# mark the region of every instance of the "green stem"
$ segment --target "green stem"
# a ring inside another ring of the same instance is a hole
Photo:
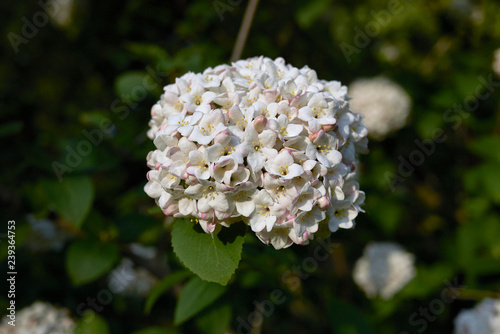
[[[240,59],[251,25],[256,9],[259,0],[249,0],[244,16],[242,24],[240,28],[236,42],[231,56],[231,61],[235,61]]]

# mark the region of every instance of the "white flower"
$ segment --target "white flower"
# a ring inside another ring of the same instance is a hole
[[[493,71],[498,75],[496,76],[500,76],[500,48],[494,51],[494,59],[492,67],[493,67]]]
[[[303,211],[295,218],[294,223],[294,227],[295,231],[298,236],[302,237],[306,231],[310,234],[317,232],[318,228],[318,224],[325,219],[325,212],[321,210],[317,207],[313,207],[310,211]]]
[[[293,138],[297,136],[302,132],[303,128],[302,124],[294,124],[290,123],[290,117],[285,114],[280,114],[277,119],[270,119],[270,128],[276,131],[281,140]]]
[[[328,211],[327,211],[329,219],[328,221],[329,227],[331,231],[335,231],[339,228],[350,228],[354,226],[353,220],[355,219],[358,214],[358,210],[354,206],[349,200],[340,200],[332,203],[332,205],[328,207]]]
[[[336,124],[336,120],[334,116],[334,103],[330,102],[328,103],[325,97],[319,93],[315,93],[317,94],[312,94],[312,98],[309,100],[308,105],[304,107],[299,110],[299,118],[303,120],[308,122],[309,128],[313,133],[317,132],[321,129],[323,125],[327,125],[332,126]]]
[[[256,234],[261,241],[267,244],[271,244],[277,249],[281,249],[286,248],[290,246],[294,243],[290,236],[294,231],[288,225],[284,224],[282,225],[278,225],[269,232],[264,229]]]
[[[195,112],[194,114],[187,116],[183,111],[183,113],[171,115],[168,119],[166,128],[159,133],[165,132],[163,133],[167,136],[171,136],[175,131],[179,132],[183,136],[189,136],[191,133],[194,127],[204,114],[200,112]],[[157,134],[157,136],[161,134]]]
[[[232,199],[233,199],[236,207],[237,213],[239,213],[241,216],[248,217],[255,211],[255,204],[253,200],[253,196],[256,191],[253,187],[248,189],[243,189],[237,192]]]
[[[316,200],[321,197],[318,191],[312,186],[310,182],[306,182],[302,187],[299,193],[294,201],[294,207],[302,211],[308,212],[312,210]]]
[[[7,324],[11,320],[7,317],[2,317],[4,318],[0,326],[0,333],[5,334],[25,333],[28,334],[45,334],[49,333],[54,334],[70,334],[74,332],[75,325],[74,321],[70,318],[68,309],[58,309],[48,303],[42,302],[35,302],[30,306],[24,308],[17,312],[14,326]]]
[[[362,209],[364,194],[357,183],[349,181],[355,178],[353,167],[357,160],[357,153],[366,152],[367,134],[360,115],[352,112],[349,106],[347,88],[336,81],[329,82],[318,79],[315,71],[307,67],[299,69],[288,64],[281,58],[273,60],[261,56],[207,69],[202,73],[188,73],[164,88],[164,94],[151,110],[149,135],[157,149],[147,155],[147,165],[151,168],[144,191],[162,208],[164,214],[175,217],[189,217],[193,223],[199,223],[205,232],[213,234],[241,219],[265,243],[279,249],[295,244],[308,244],[320,227],[328,225],[331,231],[355,226],[353,220]]]
[[[275,203],[272,198],[266,190],[261,190],[255,194],[253,198],[256,207],[249,219],[251,227],[254,232],[261,232],[265,227],[268,232],[271,231],[276,220],[284,214],[285,210],[284,206],[278,203]]]
[[[198,209],[201,213],[205,213],[210,212],[214,210],[222,212],[226,211],[230,207],[226,196],[224,193],[224,188],[222,184],[208,181],[205,181],[197,185],[193,185],[186,189],[186,194],[192,196],[191,198],[198,199]]]
[[[276,156],[277,152],[273,147],[276,145],[276,133],[271,130],[264,130],[260,134],[254,129],[253,125],[249,125],[246,129],[242,144],[239,145],[238,150],[246,157],[250,167],[255,172],[262,169],[266,161]]]
[[[369,136],[376,139],[381,139],[386,136],[389,132],[397,130],[403,127],[407,121],[411,106],[411,100],[407,93],[399,85],[384,77],[378,77],[370,79],[359,79],[353,82],[349,87],[349,96],[353,98],[350,102],[352,111],[364,114],[364,123],[368,129]]]
[[[292,156],[289,152],[285,150],[280,153],[273,158],[268,160],[265,164],[265,169],[270,173],[281,177],[281,179],[286,180],[296,177],[300,176],[305,170],[298,164],[294,163],[294,160]]]
[[[186,93],[180,96],[179,100],[185,104],[185,109],[190,112],[196,114],[195,111],[199,111],[203,113],[207,113],[211,108],[210,104],[216,96],[215,92],[205,91],[204,90],[203,86],[195,82]]]
[[[205,114],[198,124],[193,130],[189,138],[191,140],[200,144],[205,145],[210,143],[216,135],[222,131],[226,128],[223,114],[220,109],[216,109],[210,113]]]
[[[60,2],[57,0],[49,0],[47,3],[48,8],[58,8],[55,10],[49,16],[52,21],[57,25],[65,29],[70,27],[73,20],[76,12],[75,8],[77,4],[74,0],[69,0]]]
[[[484,298],[475,308],[461,311],[457,316],[454,321],[455,330],[454,331],[455,334],[467,334],[471,333],[478,334],[500,334],[500,299]]]
[[[402,289],[416,275],[414,264],[414,256],[403,249],[400,245],[389,242],[381,242],[368,245],[365,249],[362,257],[356,262],[353,275],[355,282],[364,290],[368,297],[372,298],[379,294],[384,299],[391,299],[394,294]]]
[[[66,241],[73,237],[73,235],[59,226],[53,221],[46,219],[36,219],[34,215],[30,214],[27,218],[31,228],[26,240],[25,244],[27,248],[34,252],[61,251]]]
[[[320,130],[313,142],[308,144],[306,151],[307,156],[312,160],[316,159],[322,164],[326,167],[332,167],[338,164],[342,159],[342,155],[337,149],[337,140],[334,134],[328,134],[321,130]]]
[[[275,177],[268,173],[266,173],[264,177],[264,189],[267,190],[273,199],[274,202],[283,205],[288,208],[291,208],[293,203],[296,199],[298,195],[297,182],[291,182],[288,180],[284,180],[280,178]]]
[[[157,283],[157,279],[148,271],[139,267],[135,267],[133,262],[129,258],[125,257],[117,267],[109,273],[108,281],[108,285],[111,292],[125,295],[146,297],[151,288]],[[130,251],[136,256],[149,260],[153,260],[156,256],[156,250],[152,247],[145,247],[139,244],[130,244]]]

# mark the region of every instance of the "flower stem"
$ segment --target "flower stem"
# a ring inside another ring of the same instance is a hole
[[[256,9],[259,0],[249,0],[244,16],[242,24],[240,28],[234,48],[231,57],[231,61],[235,61],[240,58],[244,47]]]

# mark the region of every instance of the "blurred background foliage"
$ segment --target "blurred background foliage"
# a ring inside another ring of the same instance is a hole
[[[408,317],[440,296],[446,280],[467,286],[458,298],[426,325],[425,333],[452,332],[454,315],[484,297],[500,295],[500,172],[500,129],[498,84],[486,88],[479,77],[499,83],[492,70],[493,53],[500,45],[500,2],[489,0],[451,0],[397,1],[400,8],[363,47],[346,57],[341,45],[356,46],[355,41],[380,10],[387,10],[390,2],[369,0],[260,1],[242,57],[264,55],[273,58],[280,56],[298,68],[308,64],[322,79],[339,80],[345,85],[357,78],[384,75],[399,83],[414,100],[409,125],[382,141],[370,141],[370,154],[361,157],[361,189],[367,193],[365,213],[358,218],[356,229],[335,232],[332,256],[299,280],[283,279],[284,272],[303,266],[303,260],[312,256],[319,243],[276,251],[248,235],[239,269],[227,287],[196,282],[171,251],[170,228],[163,225],[164,217],[143,191],[147,169],[144,158],[154,146],[146,135],[151,108],[165,86],[184,73],[228,62],[245,11],[246,1],[56,0],[51,5],[66,11],[29,31],[25,21],[33,23],[46,2],[3,0],[0,15],[2,37],[0,71],[1,118],[0,133],[2,141],[0,194],[4,234],[7,220],[16,219],[16,257],[17,281],[16,306],[18,310],[40,299],[68,309],[86,333],[234,333],[256,308],[254,301],[268,300],[275,289],[282,291],[282,301],[257,329],[265,333],[279,332],[390,333],[421,330]],[[390,301],[368,299],[352,280],[352,267],[364,248],[371,241],[396,241],[416,256],[417,277]],[[87,302],[108,288],[108,274],[127,255],[162,282],[152,290],[146,313],[146,296],[113,294],[110,302],[93,308]],[[443,129],[447,139],[392,190],[387,175],[398,175],[399,156],[405,159],[417,148],[415,140],[430,140],[436,129]],[[49,220],[68,236],[58,249],[34,250],[42,239],[33,235],[36,224],[30,221]],[[468,114],[455,113],[453,122],[445,120],[447,111],[475,96],[477,90],[492,93]],[[156,262],[144,261],[131,255],[131,242],[157,248]],[[1,243],[2,273],[7,271],[5,235]],[[5,310],[8,300],[2,291],[0,309]],[[13,48],[12,32],[23,40]],[[60,183],[53,167],[59,168]],[[90,137],[96,143],[85,146]]]

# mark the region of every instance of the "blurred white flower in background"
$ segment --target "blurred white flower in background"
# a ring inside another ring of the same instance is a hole
[[[34,215],[30,214],[27,218],[31,228],[30,232],[25,243],[27,248],[34,252],[59,251],[62,249],[66,241],[67,241],[74,235],[64,230],[51,220],[45,219],[36,219]]]
[[[50,17],[55,24],[62,28],[66,28],[72,23],[73,19],[73,15],[75,4],[75,0],[48,0],[47,7],[52,9]]]
[[[66,309],[58,309],[48,303],[42,302],[35,302],[30,306],[22,309],[16,313],[15,323],[15,327],[8,324],[10,320],[9,318],[4,316],[2,323],[0,326],[0,334],[68,334],[73,333],[75,323],[69,316],[69,311]]]
[[[500,76],[500,48],[494,51],[494,59],[492,67],[493,67],[493,71],[499,76]]]
[[[394,62],[400,59],[401,54],[399,49],[397,45],[388,43],[384,43],[380,46],[379,51],[379,53],[389,62]]]
[[[128,296],[138,296],[145,297],[158,280],[147,270],[140,267],[136,267],[134,263],[131,259],[124,257],[119,265],[109,274],[108,285],[112,292]],[[152,260],[156,257],[156,250],[152,247],[147,247],[137,244],[131,244],[130,249],[133,254],[143,259]]]
[[[473,7],[472,6],[471,2],[468,0],[452,0],[449,6],[451,10],[456,11],[464,15],[466,15],[470,14]]]
[[[368,79],[357,79],[350,85],[348,94],[352,99],[350,102],[352,111],[364,115],[364,124],[368,129],[368,136],[378,140],[382,139],[390,132],[400,129],[406,124],[411,108],[411,101],[409,96],[402,87],[385,77],[376,77]]]
[[[390,299],[396,293],[402,289],[407,283],[413,279],[416,274],[414,263],[414,255],[405,251],[400,245],[390,242],[379,242],[368,245],[365,249],[362,257],[356,262],[353,275],[355,281],[365,292],[368,297],[372,298],[379,294],[382,299]]]
[[[500,299],[486,298],[472,309],[462,310],[457,316],[454,321],[455,329],[454,334],[500,334]]]
[[[452,15],[456,15],[458,19],[467,21],[470,20],[475,24],[479,24],[483,23],[484,19],[484,14],[482,8],[475,3],[469,0],[452,0],[449,5],[450,10]]]

